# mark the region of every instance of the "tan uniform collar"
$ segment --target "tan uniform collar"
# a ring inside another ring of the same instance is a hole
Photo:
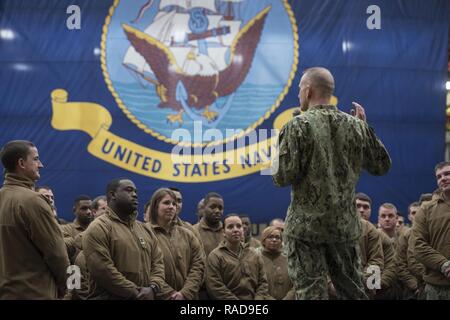
[[[431,201],[436,200],[434,201],[441,202],[446,202],[450,203],[450,199],[447,200],[446,199],[442,191],[440,191],[438,192],[433,194],[432,199]]]
[[[203,229],[211,230],[212,231],[216,232],[222,229],[222,222],[219,222],[219,226],[215,228],[210,227],[203,218],[202,218],[199,223],[199,226]]]
[[[4,185],[20,186],[29,189],[34,190],[34,188],[35,182],[32,180],[26,177],[22,176],[12,173],[7,173],[5,177]]]
[[[77,219],[76,218],[73,222],[73,224],[75,228],[76,229],[81,231],[85,231],[87,229],[85,228],[81,225]]]
[[[218,245],[218,247],[220,250],[224,250],[226,251],[230,254],[236,257],[240,257],[238,255],[227,247],[227,242],[228,241],[224,240]],[[245,250],[249,248],[248,244],[241,242],[240,245],[240,255],[242,255],[243,254]]]
[[[121,223],[125,224],[129,226],[135,222],[136,218],[137,215],[135,214],[131,215],[128,221],[125,221],[120,218],[108,205],[106,208],[105,214],[109,216],[111,220],[114,220]]]
[[[170,231],[177,225],[170,225],[170,229],[168,230],[161,226],[152,222],[147,222],[147,223],[152,229],[156,231],[156,230],[160,231],[164,233],[170,233]]]
[[[275,252],[267,250],[265,247],[263,247],[262,252],[265,256],[276,258],[277,257],[280,255],[281,255],[282,251],[280,250],[275,251]]]
[[[172,221],[172,225],[175,225],[182,226],[182,220],[178,217],[180,216],[175,216],[175,217]]]

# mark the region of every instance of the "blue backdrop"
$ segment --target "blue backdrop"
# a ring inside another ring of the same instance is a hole
[[[231,5],[242,26],[251,21],[263,9],[271,4],[251,67],[243,84],[234,97],[234,108],[239,108],[263,95],[269,102],[261,107],[259,102],[248,111],[228,111],[230,119],[261,114],[258,121],[246,120],[238,126],[245,130],[251,127],[270,129],[284,111],[297,106],[298,84],[302,70],[312,66],[326,66],[335,75],[338,108],[348,112],[352,101],[357,101],[365,106],[368,120],[389,150],[393,163],[390,173],[383,177],[362,176],[357,189],[370,195],[374,201],[374,211],[383,202],[392,202],[404,213],[409,203],[418,199],[421,193],[432,192],[436,186],[433,169],[436,163],[443,160],[445,141],[445,88],[447,60],[449,5],[447,0],[374,0],[342,0],[248,1]],[[183,181],[146,176],[119,166],[93,155],[87,148],[93,137],[80,130],[62,130],[51,123],[53,114],[51,96],[52,90],[63,89],[69,93],[68,101],[96,103],[103,106],[112,117],[111,132],[146,149],[169,153],[173,146],[166,134],[152,130],[150,122],[141,127],[134,119],[144,123],[146,115],[137,115],[123,107],[108,85],[106,73],[118,80],[121,72],[109,69],[114,62],[119,68],[124,52],[115,51],[115,42],[130,45],[122,29],[115,36],[113,26],[126,23],[143,31],[157,13],[159,1],[155,1],[139,23],[130,23],[147,0],[134,1],[132,13],[121,2],[66,0],[51,1],[3,0],[0,4],[0,146],[12,139],[29,139],[37,145],[44,167],[39,184],[53,187],[59,216],[72,220],[72,201],[78,194],[87,194],[93,197],[102,194],[108,181],[117,177],[130,177],[139,189],[141,216],[143,206],[155,189],[161,186],[174,186],[181,189],[185,200],[182,218],[195,222],[195,205],[207,192],[214,191],[222,194],[225,200],[225,212],[247,213],[255,223],[264,223],[275,217],[284,217],[290,198],[288,189],[275,188],[270,177],[255,173],[213,181],[193,182],[190,172]],[[67,7],[74,4],[81,9],[81,29],[69,30],[66,23],[71,14],[66,12]],[[380,29],[369,29],[366,22],[372,15],[366,11],[371,4],[380,8]],[[163,113],[157,119],[166,128],[178,128],[177,124],[168,125]],[[245,88],[256,83],[261,86],[253,95],[245,92]],[[213,1],[219,11],[227,7],[219,1]],[[107,16],[113,17],[109,30],[105,30]],[[127,70],[123,70],[123,78],[134,79]],[[273,87],[273,98],[264,87]],[[150,110],[161,111],[155,103]],[[164,7],[166,14],[174,8]],[[217,102],[225,103],[227,96]]]

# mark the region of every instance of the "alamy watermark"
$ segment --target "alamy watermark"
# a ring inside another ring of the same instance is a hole
[[[369,30],[372,30],[377,29],[377,30],[381,29],[381,10],[379,6],[377,5],[371,5],[367,7],[366,13],[371,15],[367,18],[366,23],[366,25]]]
[[[66,281],[66,285],[67,289],[72,290],[77,290],[81,289],[81,271],[78,265],[71,265],[67,268],[66,273],[69,275]]]
[[[80,30],[81,28],[81,10],[79,6],[77,5],[71,5],[67,7],[66,12],[69,15],[66,20],[66,25],[67,29],[72,30]]]
[[[275,129],[265,129],[253,130],[246,133],[240,129],[226,129],[224,135],[222,130],[212,128],[203,131],[202,121],[194,121],[193,135],[189,130],[181,128],[177,129],[172,132],[171,139],[178,142],[173,148],[171,152],[171,159],[173,163],[190,164],[201,164],[206,163],[211,164],[215,163],[227,165],[239,164],[245,167],[261,166],[260,175],[274,175],[278,170],[278,138],[279,130]],[[230,141],[224,143],[227,137]]]
[[[371,265],[366,269],[366,273],[371,274],[367,279],[366,281],[366,285],[369,290],[377,289],[377,290],[381,289],[381,270],[379,266],[377,265]]]

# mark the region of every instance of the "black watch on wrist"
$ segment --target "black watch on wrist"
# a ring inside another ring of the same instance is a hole
[[[158,286],[154,284],[150,284],[150,286],[149,286],[153,291],[153,292],[155,295],[160,292],[160,290]]]

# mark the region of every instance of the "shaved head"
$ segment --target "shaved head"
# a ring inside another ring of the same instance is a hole
[[[334,89],[334,79],[331,73],[328,69],[320,67],[314,67],[306,70],[305,71],[303,76],[306,83],[316,90],[317,94],[321,97],[326,98],[330,97],[333,93]]]
[[[298,97],[300,102],[300,107],[302,111],[308,110],[310,106],[319,105],[325,105],[329,104],[331,98],[334,91],[334,79],[330,71],[322,67],[314,67],[305,70],[299,84],[299,93]]]

